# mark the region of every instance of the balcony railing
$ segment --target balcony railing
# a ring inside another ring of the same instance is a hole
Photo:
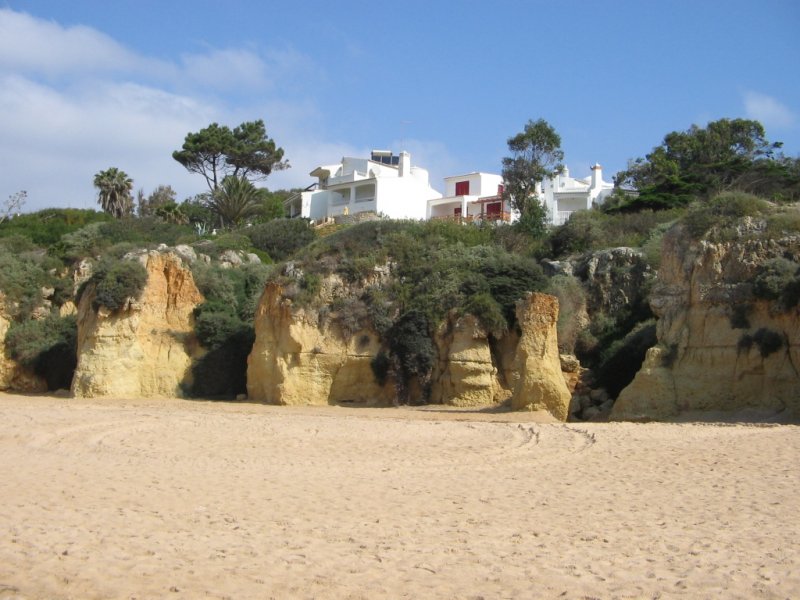
[[[510,222],[512,213],[506,212],[472,215],[461,216],[463,215],[451,215],[431,216],[431,220],[455,222],[464,224],[486,222],[494,223],[503,222]]]

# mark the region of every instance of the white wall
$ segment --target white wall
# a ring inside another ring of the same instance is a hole
[[[445,197],[456,196],[456,182],[469,181],[469,195],[479,197],[493,196],[497,194],[498,187],[503,181],[501,175],[486,173],[473,173],[460,176],[456,176],[445,178]]]

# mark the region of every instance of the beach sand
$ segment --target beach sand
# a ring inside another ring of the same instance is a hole
[[[800,427],[789,425],[696,424],[541,424],[533,414],[406,409],[297,408],[178,400],[116,401],[0,395],[0,598],[785,598],[800,597]]]

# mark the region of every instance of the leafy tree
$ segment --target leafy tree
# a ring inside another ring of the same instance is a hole
[[[261,189],[261,208],[257,220],[260,222],[265,222],[285,217],[284,201],[299,190],[287,190],[283,189],[272,191],[265,189]]]
[[[207,206],[219,219],[221,226],[238,226],[247,218],[259,213],[261,196],[258,189],[249,181],[241,176],[230,175],[223,179],[221,186],[212,193],[208,201]]]
[[[686,205],[696,198],[706,199],[722,191],[736,189],[753,192],[760,192],[759,188],[771,180],[785,179],[784,186],[794,184],[796,193],[800,176],[793,181],[792,171],[797,166],[776,153],[782,144],[768,142],[763,126],[757,121],[742,119],[721,119],[710,123],[704,128],[694,125],[686,131],[677,131],[667,134],[662,143],[644,157],[630,162],[627,169],[617,174],[614,182],[619,186],[633,187],[639,191],[639,195],[617,203],[612,209],[618,211],[629,211],[644,208],[661,209]]]
[[[174,152],[172,156],[190,172],[199,174],[204,177],[210,190],[214,192],[227,176],[246,178],[252,181],[265,179],[271,172],[288,168],[290,163],[283,160],[284,151],[267,135],[263,120],[242,123],[232,130],[226,126],[214,123],[196,133],[187,134],[182,149]]]
[[[131,193],[133,186],[133,182],[125,172],[114,167],[98,172],[94,178],[94,186],[99,189],[98,202],[106,213],[118,218],[131,215],[133,211],[133,199]]]
[[[504,195],[521,214],[520,225],[523,229],[536,237],[541,237],[546,229],[546,209],[538,199],[537,188],[543,180],[560,172],[562,168],[563,152],[561,148],[561,138],[551,125],[543,119],[535,121],[529,120],[523,131],[507,140],[508,147],[513,156],[502,158],[502,173],[505,183]]]
[[[558,173],[562,168],[563,152],[561,148],[561,138],[554,129],[543,118],[536,121],[529,120],[523,131],[507,140],[508,147],[513,156],[502,158],[503,169],[502,173],[505,183],[505,194],[520,213],[524,213],[529,199],[537,197],[537,186],[546,178]]]
[[[140,217],[156,215],[158,208],[170,204],[176,204],[176,192],[168,185],[159,185],[146,199],[142,190],[139,191],[137,196],[138,206],[138,214]]]

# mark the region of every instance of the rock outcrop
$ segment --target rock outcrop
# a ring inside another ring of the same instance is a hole
[[[521,333],[516,351],[515,370],[518,374],[513,389],[511,404],[513,409],[545,410],[560,420],[566,421],[569,411],[571,396],[565,382],[562,372],[557,340],[556,324],[558,319],[558,300],[553,296],[536,293],[531,293],[517,305],[517,318]]]
[[[337,404],[388,405],[394,400],[394,386],[389,382],[379,385],[376,381],[370,364],[382,346],[376,332],[364,328],[347,337],[333,318],[321,324],[315,310],[293,309],[291,300],[284,298],[282,287],[271,282],[266,288],[255,315],[256,340],[248,360],[247,382],[248,398],[252,400],[281,405],[320,405]]]
[[[665,235],[660,270],[651,294],[651,308],[658,317],[657,329],[658,345],[649,350],[644,364],[632,383],[622,391],[612,410],[612,419],[662,419],[693,411],[738,411],[743,409],[797,416],[800,412],[800,311],[797,306],[788,309],[773,301],[755,298],[753,282],[761,267],[770,259],[782,258],[800,263],[800,237],[796,236],[775,240],[754,236],[730,242],[691,241],[682,228],[677,226]]]
[[[123,309],[112,313],[101,307],[98,311],[93,308],[94,291],[90,286],[82,296],[78,309],[78,361],[72,386],[72,393],[78,397],[169,397],[182,396],[190,381],[194,340],[192,311],[203,299],[194,282],[190,271],[176,254],[151,251],[137,257],[147,269],[148,279],[140,299],[136,301],[130,300]]]
[[[490,344],[490,339],[475,316],[468,314],[461,317],[451,315],[440,328],[434,339],[438,357],[432,377],[431,402],[463,407],[483,407],[501,403],[511,396],[510,383],[506,381],[504,369],[498,367],[498,361],[504,358],[498,353],[493,354]],[[512,361],[507,357],[506,362]]]
[[[376,332],[366,327],[346,335],[334,317],[320,322],[317,311],[294,307],[278,284],[268,284],[255,316],[256,340],[248,360],[248,397],[253,400],[277,404],[305,404],[316,405],[339,404],[388,405],[397,401],[397,390],[392,380],[379,384],[372,369],[372,362],[382,349],[382,341]],[[511,333],[500,340],[491,340],[475,317],[450,315],[433,338],[437,356],[431,376],[429,401],[455,406],[490,407],[510,399],[514,409],[545,410],[562,420],[566,420],[570,397],[561,371],[555,329],[558,314],[557,299],[543,294],[530,294],[518,304],[517,312],[522,334]],[[323,281],[322,290],[330,287]]]

